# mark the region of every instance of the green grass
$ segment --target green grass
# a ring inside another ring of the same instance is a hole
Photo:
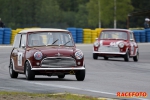
[[[77,95],[68,93],[60,94],[44,94],[34,93],[18,92],[14,92],[0,91],[0,100],[10,100],[8,99],[15,100],[108,100],[106,99],[99,99],[94,97]]]

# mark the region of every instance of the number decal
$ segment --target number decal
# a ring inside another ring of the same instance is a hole
[[[118,44],[116,42],[112,42],[111,41],[110,46],[116,46]]]
[[[23,56],[22,52],[18,52],[18,66],[22,66],[22,54]]]

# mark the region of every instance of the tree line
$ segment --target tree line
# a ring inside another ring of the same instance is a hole
[[[100,27],[105,28],[113,28],[114,26],[114,18],[116,18],[117,25],[116,23],[117,28],[126,28],[127,26],[127,20],[128,14],[133,13],[131,12],[141,11],[146,9],[150,9],[149,2],[148,4],[146,0],[0,0],[0,17],[7,27],[15,28],[36,27],[41,27],[62,28],[72,27],[91,28],[96,28]],[[130,27],[143,27],[144,20],[146,16],[135,16],[130,18]]]

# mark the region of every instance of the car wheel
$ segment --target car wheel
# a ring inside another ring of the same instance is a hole
[[[98,55],[95,53],[93,53],[93,59],[98,59]]]
[[[35,72],[31,70],[31,66],[30,66],[29,62],[26,62],[25,71],[26,79],[29,80],[34,80],[35,76]]]
[[[139,57],[139,52],[137,52],[137,55],[133,57],[133,59],[136,63],[138,61]]]
[[[124,56],[124,61],[127,61],[128,63],[129,59],[129,51],[127,51],[127,52]]]
[[[105,60],[108,60],[108,57],[104,57]]]
[[[58,75],[58,78],[63,79],[65,77],[65,73],[64,75]]]
[[[77,80],[79,81],[83,81],[85,77],[85,70],[81,70],[77,71],[75,75]]]
[[[17,78],[18,77],[18,73],[14,71],[13,66],[12,60],[11,62],[10,60],[9,72],[11,78]]]

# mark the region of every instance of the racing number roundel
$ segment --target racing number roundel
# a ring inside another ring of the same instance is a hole
[[[22,52],[18,52],[18,66],[22,66]]]
[[[116,42],[112,42],[111,41],[110,46],[116,46],[118,44]]]

